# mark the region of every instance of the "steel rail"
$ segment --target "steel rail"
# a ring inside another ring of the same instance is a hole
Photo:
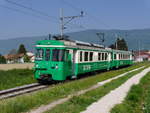
[[[0,91],[0,99],[4,99],[8,98],[13,97],[27,93],[28,93],[42,89],[49,87],[46,85],[42,85],[38,83],[34,83],[32,84],[21,86],[14,88],[9,89]]]

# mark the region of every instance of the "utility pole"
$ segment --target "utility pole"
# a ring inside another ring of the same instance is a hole
[[[69,23],[73,20],[73,19],[81,17],[83,17],[84,12],[82,11],[81,10],[81,14],[77,16],[64,16],[62,7],[60,10],[60,32],[61,38],[63,38],[64,30],[68,27],[64,27]],[[68,21],[65,21],[66,20]]]
[[[140,41],[138,41],[139,51],[139,60],[141,60],[140,55]]]
[[[118,35],[116,34],[115,33],[116,40],[116,44],[115,45],[117,51],[118,49],[118,40],[117,39]]]

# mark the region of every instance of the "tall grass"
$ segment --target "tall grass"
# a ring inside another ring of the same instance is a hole
[[[33,70],[25,69],[16,69],[12,70],[4,71],[0,70],[0,90],[2,90],[15,87],[18,86],[19,86],[32,83],[35,82],[36,82],[36,81],[33,76]]]
[[[95,76],[92,76],[87,78],[74,81],[73,81],[66,83],[58,84],[45,90],[43,90],[26,95],[19,96],[11,99],[3,100],[0,101],[0,113],[16,113],[29,111],[31,109],[38,107],[43,104],[47,104],[55,100],[60,98],[65,97],[70,94],[74,93],[83,89],[89,88],[91,86],[95,84],[98,84],[96,83],[107,79],[118,75],[131,70],[139,67],[145,65],[147,65],[147,63],[140,63],[135,65],[134,65],[130,67],[118,70],[115,70],[107,72],[102,73]]]
[[[148,73],[145,77],[141,79],[140,84],[132,86],[132,87],[126,98],[123,102],[122,104],[119,104],[114,107],[111,111],[111,113],[150,113],[150,73]]]

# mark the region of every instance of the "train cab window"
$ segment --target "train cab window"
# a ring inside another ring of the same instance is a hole
[[[80,52],[80,62],[82,62],[82,56],[83,52],[81,50]]]
[[[90,52],[90,61],[93,61],[93,52]]]
[[[88,52],[85,52],[84,55],[84,61],[88,61]]]
[[[36,58],[34,59],[38,60],[42,60],[43,59],[44,51],[43,49],[36,49]]]
[[[53,56],[52,54],[52,61],[64,61],[64,52],[65,54],[64,50],[58,49],[54,49],[52,52]]]
[[[46,49],[45,56],[45,60],[48,61],[50,60],[50,49]]]

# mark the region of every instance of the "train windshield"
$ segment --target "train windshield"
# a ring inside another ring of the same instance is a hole
[[[64,52],[65,54],[64,50],[56,49],[55,49],[51,52],[53,53],[52,57],[52,61],[64,61]]]
[[[36,49],[36,60],[42,60],[43,59],[44,51],[43,49]]]

